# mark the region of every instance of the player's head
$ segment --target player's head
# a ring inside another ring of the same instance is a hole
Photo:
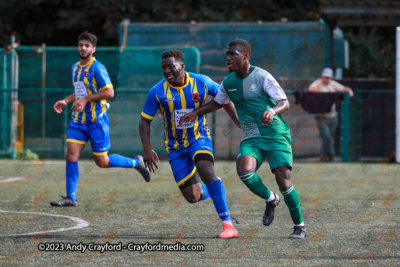
[[[162,61],[162,71],[164,76],[169,83],[174,86],[181,86],[184,84],[185,78],[185,71],[184,56],[182,52],[178,50],[168,50],[161,55]]]
[[[325,85],[328,85],[332,79],[333,77],[333,70],[330,68],[326,68],[322,71],[321,76],[322,83]]]
[[[78,36],[78,49],[79,55],[81,59],[86,59],[91,57],[96,50],[97,38],[95,35],[87,31],[85,31]]]
[[[229,43],[226,51],[227,59],[227,65],[229,72],[237,71],[246,66],[250,64],[249,60],[251,53],[251,47],[249,43],[245,40],[241,39],[236,39]]]

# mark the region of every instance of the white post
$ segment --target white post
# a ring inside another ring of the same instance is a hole
[[[400,27],[397,27],[396,30],[396,162],[400,164]]]

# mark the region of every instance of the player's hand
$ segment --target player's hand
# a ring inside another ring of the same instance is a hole
[[[182,123],[186,121],[189,123],[191,123],[196,119],[197,115],[197,113],[195,112],[191,112],[184,115],[184,116],[180,118],[179,125],[179,127],[182,127]]]
[[[145,166],[151,172],[155,173],[155,169],[158,169],[158,167],[157,163],[159,163],[159,159],[157,153],[152,149],[147,149],[149,150],[145,150],[144,153],[143,158]]]
[[[53,108],[54,108],[54,109],[57,113],[61,113],[62,112],[62,108],[64,108],[67,104],[68,103],[64,100],[60,100],[56,102]]]
[[[272,112],[269,110],[268,110],[264,112],[263,115],[261,123],[264,125],[269,125],[273,120],[274,116],[273,112]]]
[[[87,102],[87,100],[83,97],[75,101],[74,102],[71,108],[74,112],[80,112],[84,109]]]
[[[241,125],[239,121],[236,121],[235,124],[239,129],[242,129]]]

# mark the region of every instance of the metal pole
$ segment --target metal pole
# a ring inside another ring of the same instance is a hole
[[[400,27],[397,27],[396,30],[396,162],[400,164]]]
[[[18,105],[17,84],[18,78],[16,77],[17,75],[17,65],[16,67],[17,62],[15,48],[15,38],[14,34],[11,38],[11,43],[12,47],[11,52],[11,69],[12,73],[11,88],[11,105],[12,115],[11,124],[12,122],[11,131],[11,143],[10,150],[11,148],[12,158],[15,159],[16,157],[16,144],[17,132],[18,110]]]
[[[46,124],[46,103],[45,98],[46,100],[46,94],[45,90],[46,86],[46,44],[44,43],[42,43],[42,81],[41,79],[42,87],[42,140],[45,136]]]
[[[8,109],[7,86],[7,55],[6,51],[4,51],[3,56],[3,83],[1,105],[1,123],[2,123],[0,128],[1,130],[1,138],[0,149],[7,149],[8,145],[8,140],[6,139],[6,135],[8,127],[6,126],[7,124],[7,114],[6,110]]]

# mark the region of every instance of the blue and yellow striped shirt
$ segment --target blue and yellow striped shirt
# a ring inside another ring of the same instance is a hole
[[[93,57],[90,62],[85,65],[81,65],[79,61],[72,66],[72,82],[74,86],[78,82],[83,82],[86,89],[88,95],[92,95],[104,90],[108,89],[113,87],[107,71],[104,65],[102,64]],[[72,120],[77,123],[95,122],[97,118],[102,116],[108,109],[110,105],[106,100],[102,100],[95,102],[88,102],[82,112],[73,112],[72,116]]]
[[[169,153],[173,149],[182,149],[198,139],[203,138],[211,139],[210,132],[206,120],[206,115],[201,115],[191,124],[185,123],[179,128],[179,120],[181,116],[198,108],[205,104],[207,95],[215,96],[219,90],[219,85],[211,80],[210,78],[204,75],[185,72],[186,76],[186,84],[178,88],[171,86],[166,79],[163,79],[152,88],[149,93],[141,115],[145,118],[152,120],[156,114],[159,108],[162,112],[164,119],[165,132],[164,133],[165,147]]]

